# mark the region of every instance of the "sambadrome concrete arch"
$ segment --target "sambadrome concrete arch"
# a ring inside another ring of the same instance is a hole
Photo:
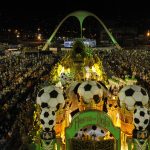
[[[119,45],[113,36],[109,31],[107,27],[105,25],[95,14],[85,11],[75,11],[75,12],[68,14],[59,24],[50,37],[47,41],[42,50],[46,50],[50,44],[53,38],[57,32],[60,27],[68,18],[73,16],[77,18],[80,23],[80,27],[81,37],[82,39],[82,27],[83,21],[84,21],[86,17],[91,16],[95,18],[102,26],[112,41],[116,47],[116,48],[121,49],[120,45]]]

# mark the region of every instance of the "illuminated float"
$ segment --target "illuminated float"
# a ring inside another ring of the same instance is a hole
[[[90,55],[86,54],[86,48],[81,40],[77,40],[74,44],[73,50],[69,53],[58,63],[53,68],[50,75],[50,85],[42,88],[37,95],[37,102],[36,121],[39,126],[35,141],[37,149],[44,149],[42,150],[51,149],[73,150],[84,149],[86,146],[86,150],[99,149],[120,149],[124,150],[133,148],[134,143],[138,141],[138,137],[136,140],[132,138],[133,132],[139,134],[144,132],[147,138],[143,137],[147,140],[148,134],[147,127],[149,123],[149,115],[148,106],[149,98],[145,89],[138,85],[121,85],[122,88],[110,93],[109,89],[113,83],[108,80],[103,68],[102,63],[98,57],[94,54]],[[37,137],[40,140],[36,140]]]
[[[142,87],[138,85],[130,85],[136,83],[134,78],[130,83],[124,80],[114,77],[112,79],[108,79],[103,69],[102,62],[96,54],[89,47],[85,47],[82,39],[77,39],[74,43],[72,50],[67,53],[53,68],[50,74],[49,86],[43,88],[38,92],[36,110],[34,114],[34,118],[35,122],[34,127],[37,130],[33,140],[34,141],[33,145],[39,150],[113,150],[129,150],[138,148],[143,148],[142,150],[150,149],[148,137],[149,137],[148,127],[150,123],[149,104],[149,97],[146,90]]]

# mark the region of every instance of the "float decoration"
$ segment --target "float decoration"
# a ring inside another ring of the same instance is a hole
[[[82,41],[78,39],[74,44],[72,51],[68,52],[53,68],[50,74],[49,86],[44,87],[38,92],[37,97],[37,115],[41,123],[38,133],[43,133],[45,136],[45,138],[41,137],[41,140],[39,140],[39,144],[43,143],[43,147],[45,147],[46,141],[50,134],[51,133],[56,134],[49,141],[53,143],[62,149],[70,150],[67,141],[68,143],[67,139],[72,141],[70,143],[74,144],[73,141],[78,145],[77,143],[83,142],[83,143],[87,141],[95,143],[95,144],[101,146],[95,141],[105,143],[110,143],[114,145],[115,140],[121,141],[116,146],[120,149],[126,149],[123,147],[127,147],[126,139],[132,136],[134,128],[141,129],[138,127],[142,126],[142,132],[146,129],[149,122],[148,113],[144,107],[148,107],[149,98],[147,92],[143,87],[136,85],[128,85],[124,80],[113,77],[109,81],[103,69],[102,62],[90,49],[85,47]],[[85,123],[83,127],[76,129],[76,134],[70,136],[72,139],[68,139],[70,133],[69,130],[73,121],[80,122],[76,119],[76,115],[81,117],[84,112],[87,116],[94,113],[97,112],[97,116],[96,120],[88,124]],[[104,126],[106,118],[111,121],[111,127],[117,131],[117,139],[115,139],[115,134],[111,128],[109,127],[109,123]],[[140,119],[139,116],[142,111],[145,113],[145,117]],[[97,118],[102,119],[104,122],[97,120]],[[139,118],[140,125],[137,122],[137,118]],[[111,86],[115,83],[115,86]],[[140,107],[140,110],[136,109]],[[47,143],[47,148],[49,145]]]

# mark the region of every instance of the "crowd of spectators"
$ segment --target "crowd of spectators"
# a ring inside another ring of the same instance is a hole
[[[22,143],[22,137],[26,137],[32,127],[33,123],[33,117],[34,107],[36,96],[38,91],[49,79],[49,74],[52,66],[58,61],[58,57],[52,54],[45,55],[41,54],[26,54],[28,55],[14,56],[4,56],[0,58],[0,114],[0,150],[5,149],[10,149],[10,145],[17,136],[18,142],[12,143],[17,146],[13,149],[19,148]],[[14,148],[11,146],[11,150]]]
[[[150,70],[150,51],[148,50],[142,49],[144,50],[136,49],[124,50],[120,50],[112,49],[114,50],[104,52],[99,54],[99,56],[103,61],[103,63],[104,69],[108,77],[110,78],[113,76],[115,76],[122,79],[125,79],[126,76],[128,76],[132,78],[136,78],[138,82],[137,84],[138,84],[145,88],[149,94],[150,96]]]
[[[4,56],[0,57],[0,123],[0,150],[16,150],[16,147],[21,150],[22,144],[28,140],[28,134],[31,129],[33,124],[33,120],[32,116],[35,108],[34,105],[36,102],[36,96],[39,89],[49,80],[49,75],[53,65],[59,61],[59,56],[52,54],[45,54],[47,55],[42,54],[33,54],[14,56]],[[133,49],[129,50],[118,50],[114,49],[114,50],[97,53],[102,60],[104,69],[108,77],[115,76],[124,79],[126,75],[133,77],[133,76],[137,79],[139,84],[147,90],[150,96],[150,51],[146,50],[137,50]]]

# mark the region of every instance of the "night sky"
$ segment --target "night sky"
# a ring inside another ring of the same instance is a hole
[[[15,27],[31,28],[35,26],[47,24],[51,24],[51,26],[56,26],[67,14],[77,10],[84,10],[89,11],[95,14],[99,17],[104,21],[109,19],[114,20],[121,18],[122,20],[126,20],[130,22],[135,20],[140,22],[142,20],[148,20],[150,19],[150,15],[148,1],[132,0],[78,0],[45,0],[36,0],[38,1],[32,0],[23,0],[17,1],[13,0],[11,1],[5,0],[1,6],[0,4],[0,26],[3,27]]]

